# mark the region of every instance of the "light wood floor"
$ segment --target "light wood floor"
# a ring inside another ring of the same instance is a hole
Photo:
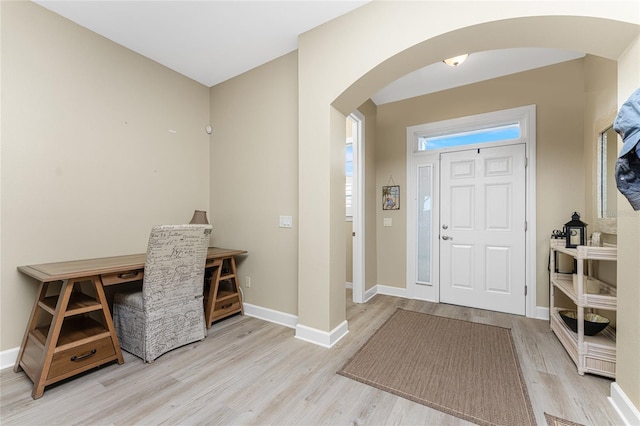
[[[547,322],[516,316],[442,304],[436,304],[378,295],[365,305],[346,304],[350,332],[330,350],[295,339],[294,330],[245,316],[236,316],[215,324],[204,341],[175,350],[148,364],[126,353],[124,365],[113,364],[61,384],[48,387],[40,400],[31,399],[31,382],[24,374],[5,369],[0,372],[0,424],[5,425],[76,425],[189,424],[244,425],[252,424],[333,425],[461,425],[470,423],[338,375],[337,371],[387,318],[399,307],[434,314],[511,328],[538,424],[545,425],[544,412],[587,425],[612,425],[622,423],[608,402],[611,380],[591,375],[579,376],[573,363],[550,330]]]

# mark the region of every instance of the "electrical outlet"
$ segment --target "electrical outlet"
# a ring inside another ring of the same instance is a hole
[[[245,276],[245,286],[246,288],[250,288],[251,286],[251,279],[248,275],[246,278]]]

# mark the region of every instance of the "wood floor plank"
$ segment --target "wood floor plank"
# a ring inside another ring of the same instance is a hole
[[[132,424],[283,425],[362,425],[366,424],[439,425],[462,426],[468,422],[335,374],[386,320],[399,308],[511,328],[523,373],[538,423],[545,424],[544,412],[589,426],[617,425],[621,422],[608,401],[611,379],[591,375],[580,376],[571,360],[549,328],[548,322],[510,315],[444,304],[439,304],[378,295],[366,304],[353,304],[350,289],[346,293],[349,333],[330,350],[296,339],[292,329],[244,316],[234,316],[215,324],[205,340],[171,351],[149,365],[125,352],[125,365],[111,364],[46,389],[43,397],[37,400],[31,398],[32,384],[24,374],[5,369],[0,372],[0,424],[5,425],[128,425]]]

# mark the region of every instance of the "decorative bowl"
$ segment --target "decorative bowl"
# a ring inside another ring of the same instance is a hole
[[[610,323],[609,319],[594,313],[584,313],[584,334],[588,336],[592,336],[604,330]],[[572,331],[577,332],[577,312],[572,310],[564,310],[559,312],[560,315],[563,320]]]

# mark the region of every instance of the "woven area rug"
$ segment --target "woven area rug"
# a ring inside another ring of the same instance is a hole
[[[583,426],[582,424],[563,419],[549,414],[548,413],[544,413],[548,426]]]
[[[338,373],[347,377],[480,425],[535,426],[535,418],[519,364],[510,329],[398,309]]]

